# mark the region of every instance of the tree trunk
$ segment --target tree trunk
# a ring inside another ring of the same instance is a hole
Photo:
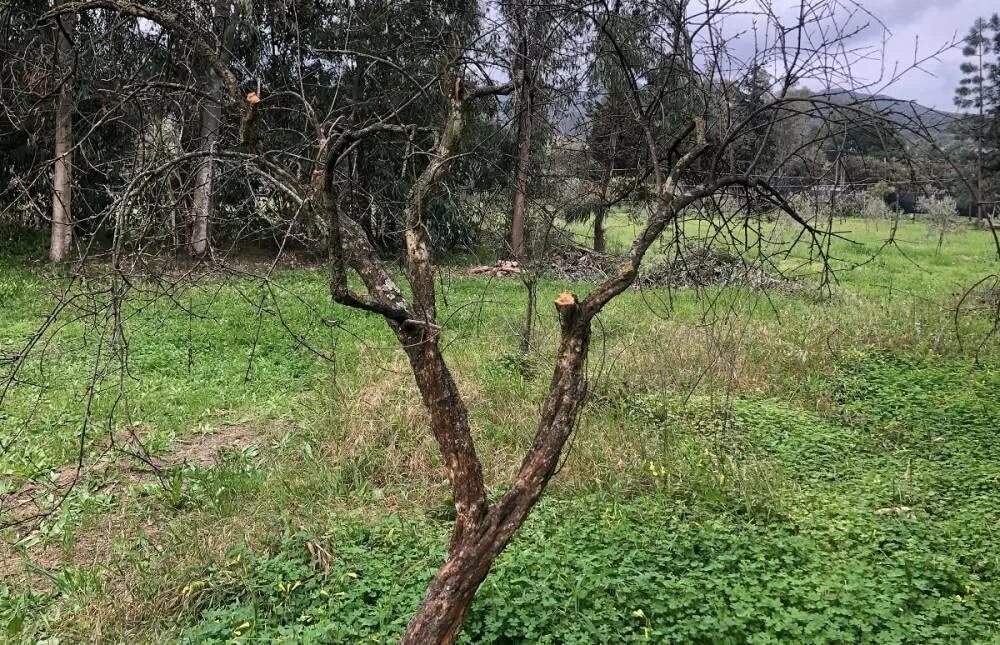
[[[617,152],[617,129],[612,128],[610,139],[610,153],[601,180],[600,203],[594,216],[593,227],[593,247],[596,252],[606,252],[606,242],[604,221],[609,209],[608,200]]]
[[[986,98],[984,87],[984,78],[985,72],[983,64],[984,54],[984,45],[981,39],[978,48],[977,84],[978,106],[977,139],[976,162],[976,193],[974,197],[973,207],[974,215],[980,228],[985,229],[986,224],[982,207],[983,184],[983,161],[984,141],[985,111]]]
[[[527,216],[527,191],[530,169],[531,148],[534,126],[534,101],[531,72],[531,63],[528,59],[528,36],[523,34],[519,48],[518,59],[515,66],[520,76],[519,90],[520,110],[518,117],[518,151],[515,170],[513,193],[513,202],[510,240],[513,257],[520,260],[526,255],[526,238],[525,231]],[[527,31],[527,16],[522,12],[519,18],[522,22],[521,28]]]
[[[487,508],[486,495],[480,461],[469,457],[475,454],[467,410],[452,376],[440,352],[436,337],[424,339],[420,337],[433,332],[422,330],[412,331],[400,329],[396,336],[403,342],[423,403],[429,414],[431,430],[439,447],[449,481],[452,485],[456,516],[448,558],[458,551],[485,516]]]
[[[221,120],[221,106],[214,101],[204,100],[200,108],[200,136],[199,149],[204,156],[200,157],[196,172],[196,180],[192,205],[190,241],[190,252],[197,256],[204,256],[209,251],[209,225],[213,202],[214,172],[214,161],[213,156],[217,148],[219,127]],[[217,90],[219,85],[214,74],[210,72],[212,89]],[[211,95],[216,96],[214,90]]]
[[[54,173],[50,256],[53,261],[60,262],[65,259],[71,245],[73,236],[72,201],[73,142],[72,119],[75,106],[72,67],[73,44],[71,39],[76,22],[75,14],[65,14],[58,18],[56,26],[56,45],[57,67],[61,82],[57,102],[55,120]]]
[[[450,644],[456,640],[478,588],[486,577],[496,556],[488,543],[471,542],[459,546],[446,563],[439,569],[427,590],[421,606],[408,625],[401,642],[406,645]]]
[[[511,226],[511,248],[514,257],[520,259],[526,255],[525,230],[525,225],[527,218],[527,188],[530,165],[530,157],[533,125],[533,119],[531,115],[530,94],[526,92],[528,105],[523,106],[520,117],[518,154],[515,174],[512,217]]]
[[[331,236],[330,252],[331,294],[336,302],[383,315],[406,353],[450,481],[455,503],[456,517],[445,562],[429,586],[423,602],[409,624],[403,637],[405,643],[449,643],[455,640],[477,590],[496,559],[525,520],[558,467],[561,452],[572,431],[586,394],[586,363],[592,319],[600,310],[601,302],[589,307],[567,292],[554,301],[560,318],[562,342],[549,391],[540,415],[535,437],[509,490],[494,505],[489,504],[480,463],[475,450],[467,410],[441,353],[435,303],[434,272],[423,214],[425,201],[451,164],[463,124],[463,86],[457,78],[448,119],[427,165],[413,184],[405,211],[406,273],[412,288],[413,308],[398,289],[359,224],[349,216],[339,214],[333,188],[334,164],[350,141],[345,138],[327,151],[327,166],[313,177],[313,189],[318,197],[314,207],[328,214]],[[369,294],[358,296],[349,289],[345,268],[353,267]],[[617,280],[634,280],[635,271],[617,275]]]
[[[532,270],[523,280],[528,295],[524,324],[522,328],[520,343],[520,352],[525,355],[529,353],[531,348],[533,333],[534,319],[536,314],[537,296],[537,278]]]
[[[223,81],[213,67],[207,69],[206,95],[200,105],[199,150],[201,154],[195,176],[195,184],[192,206],[189,250],[193,255],[202,256],[210,251],[210,224],[214,203],[215,152],[218,148],[222,109],[220,101],[225,91]],[[222,32],[220,46],[217,56],[223,64],[228,64],[230,50],[234,41],[238,15],[227,0],[216,0],[214,7],[214,19],[222,23]]]
[[[606,249],[606,241],[605,236],[604,221],[606,213],[606,209],[602,207],[598,209],[594,216],[593,227],[593,247],[595,251],[603,253]]]

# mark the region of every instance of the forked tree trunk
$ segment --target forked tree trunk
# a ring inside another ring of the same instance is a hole
[[[449,643],[455,640],[478,589],[494,562],[531,511],[558,467],[560,455],[572,431],[586,395],[586,363],[592,319],[608,301],[634,281],[636,272],[631,263],[580,303],[574,294],[562,293],[555,301],[561,326],[559,357],[533,440],[512,486],[495,505],[489,502],[464,403],[439,348],[440,327],[436,323],[434,271],[423,213],[427,197],[448,170],[462,129],[465,91],[460,77],[456,79],[449,115],[428,163],[413,184],[404,214],[407,276],[412,289],[413,307],[395,284],[358,222],[338,211],[333,179],[336,160],[364,130],[344,133],[328,148],[325,167],[313,176],[314,208],[328,216],[331,235],[330,252],[331,294],[336,302],[382,315],[396,335],[409,360],[453,492],[456,515],[446,560],[428,587],[424,600],[403,634],[403,643]],[[348,265],[358,274],[369,295],[359,295],[350,290],[346,272]],[[469,98],[506,91],[508,84],[468,93]],[[636,245],[637,262],[649,242]]]
[[[50,256],[53,261],[60,262],[64,260],[72,243],[73,234],[72,203],[73,140],[72,123],[75,101],[71,60],[73,44],[71,39],[76,22],[75,14],[66,14],[59,17],[56,24],[56,43],[57,67],[61,83],[58,95],[55,118],[54,165]]]
[[[448,429],[467,429],[467,414],[459,396],[435,396],[435,385],[426,381],[428,376],[448,374],[437,347],[436,335],[424,340],[424,351],[414,350],[412,337],[407,352],[436,436],[443,430],[444,441],[439,441],[455,494],[457,519],[445,564],[437,571],[418,610],[409,623],[402,639],[406,645],[454,643],[478,588],[488,574],[492,564],[524,522],[558,468],[560,458],[586,398],[586,362],[589,349],[592,320],[606,304],[633,284],[638,274],[638,266],[649,247],[677,213],[673,203],[674,180],[671,175],[660,189],[659,207],[631,248],[630,258],[619,271],[597,287],[580,303],[574,294],[563,293],[555,301],[561,325],[561,342],[557,361],[532,444],[527,452],[514,482],[501,499],[482,513],[465,514],[458,504],[460,498],[478,499],[478,491],[470,495],[449,465],[453,453],[480,466],[471,447],[471,436]],[[674,173],[679,172],[706,149],[702,129],[697,146],[678,161]],[[469,451],[456,451],[455,434],[469,439]],[[429,369],[427,365],[439,362],[442,367]],[[467,479],[482,487],[482,479]],[[448,426],[448,418],[458,422],[455,426]],[[696,198],[687,196],[688,204]]]
[[[586,395],[585,367],[590,337],[590,318],[579,314],[575,296],[564,294],[555,302],[562,322],[562,339],[559,357],[533,442],[509,491],[485,513],[482,520],[469,524],[456,523],[445,564],[436,573],[417,612],[410,621],[401,642],[408,645],[450,643],[455,641],[479,587],[488,574],[495,559],[506,547],[539,499],[548,482],[556,471],[563,448],[573,429]],[[438,402],[424,398],[432,420],[447,413]],[[422,373],[415,369],[418,385],[424,390],[421,380]]]

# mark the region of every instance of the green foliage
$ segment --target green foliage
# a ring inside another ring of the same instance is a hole
[[[995,270],[987,232],[956,231],[937,254],[922,223],[899,223],[894,246],[868,261],[889,230],[887,224],[851,220],[835,224],[859,243],[834,242],[841,275],[832,297],[822,302],[796,291],[770,294],[771,309],[755,294],[739,288],[677,289],[668,301],[657,289],[625,294],[603,313],[592,356],[592,397],[562,469],[542,504],[495,567],[470,615],[465,642],[695,641],[699,642],[850,641],[909,642],[998,640],[1000,560],[995,553],[1000,457],[994,436],[1000,421],[995,345],[958,347],[951,310],[963,288]],[[244,279],[212,279],[174,294],[196,317],[162,301],[129,309],[126,323],[132,356],[118,432],[135,428],[154,455],[235,422],[269,430],[245,450],[224,452],[219,465],[173,469],[165,480],[132,487],[89,479],[42,528],[2,555],[14,565],[44,548],[68,558],[44,569],[23,562],[24,576],[0,589],[0,626],[11,640],[249,642],[382,642],[398,636],[441,558],[454,510],[402,356],[385,351],[392,339],[379,319],[332,306],[321,270],[279,270],[272,292]],[[535,415],[558,338],[554,311],[542,305],[531,353],[517,351],[525,295],[521,281],[442,277],[446,353],[468,403],[490,490],[500,491],[534,432]],[[90,373],[95,326],[73,311],[58,335],[46,337],[50,349],[0,411],[0,433],[9,449],[0,455],[5,482],[47,481],[77,454],[81,396]],[[12,253],[1,260],[0,352],[6,356],[18,349],[49,309],[56,278]],[[782,269],[808,277],[808,249],[795,245]],[[74,544],[101,535],[99,555],[73,561]],[[609,223],[613,243],[623,241],[635,223],[616,213]],[[95,460],[107,444],[107,427],[87,436],[87,455]],[[546,303],[568,285],[543,279],[538,302]],[[963,333],[988,331],[989,320],[977,315],[961,321]],[[715,235],[704,221],[683,223],[694,237]],[[716,320],[711,336],[700,335],[711,315],[724,309],[734,320]],[[321,360],[299,341],[333,354],[333,364]],[[714,365],[743,377],[712,380]],[[792,239],[778,223],[774,237]],[[724,243],[757,245],[753,238]]]
[[[278,415],[295,391],[311,383],[317,357],[296,346],[285,326],[292,328],[304,340],[325,348],[338,347],[329,330],[315,324],[304,309],[293,310],[288,291],[269,294],[249,285],[222,282],[211,287],[177,290],[177,299],[192,311],[191,316],[166,298],[151,304],[138,299],[126,304],[125,334],[129,341],[129,370],[124,384],[130,396],[118,402],[113,382],[105,379],[95,399],[94,417],[101,418],[117,405],[120,419],[128,419],[133,425],[154,446],[166,445],[178,432],[200,424],[215,424],[231,410],[251,410],[256,415]],[[80,402],[94,369],[90,352],[107,322],[100,316],[89,318],[84,310],[72,307],[65,309],[56,326],[43,336],[48,351],[33,356],[20,375],[28,384],[13,390],[0,413],[0,433],[21,438],[15,446],[0,453],[0,470],[6,474],[35,478],[75,459],[85,410]],[[13,271],[0,278],[0,292],[8,292],[24,305],[0,313],[0,348],[14,352],[48,312],[48,302],[32,299],[42,282],[30,273]],[[321,286],[308,272],[279,278],[281,284],[323,304]],[[85,443],[95,445],[109,441],[107,429],[97,426],[89,429]],[[261,317],[254,316],[258,303],[263,304]],[[4,319],[15,316],[9,325]]]
[[[969,195],[971,202],[988,201],[991,193],[995,194],[1000,170],[1000,154],[997,149],[1000,142],[1000,14],[995,13],[989,17],[977,17],[965,38],[962,53],[965,58],[960,66],[962,76],[955,91],[954,104],[966,114],[953,125],[953,129],[968,145],[961,147],[958,152],[968,164],[974,164],[977,173],[985,175],[983,184],[972,191],[984,193]],[[971,214],[977,215],[975,207],[974,202]]]
[[[944,362],[917,363],[888,353],[846,361],[838,374],[818,387],[838,403],[830,419],[767,401],[741,400],[727,411],[702,400],[692,407],[648,397],[628,405],[625,413],[686,441],[724,431],[716,439],[732,448],[735,437],[743,436],[744,448],[771,460],[791,501],[779,516],[747,516],[739,506],[739,489],[727,500],[694,483],[685,498],[668,495],[666,488],[638,498],[596,493],[570,498],[548,498],[533,515],[486,581],[468,619],[464,642],[680,641],[687,642],[890,642],[979,641],[1000,638],[1000,566],[991,536],[1000,519],[996,474],[1000,458],[993,435],[1000,419],[1000,404],[986,394],[1000,386],[1000,371]],[[288,642],[393,640],[400,633],[441,556],[447,524],[389,518],[374,524],[337,523],[322,537],[295,535],[280,543],[273,555],[239,557],[238,566],[209,569],[195,608],[198,622],[184,632],[190,642],[245,639]],[[650,467],[654,480],[669,476],[680,463]],[[316,543],[332,556],[318,562]]]

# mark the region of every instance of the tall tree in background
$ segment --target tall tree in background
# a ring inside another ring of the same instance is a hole
[[[526,229],[528,198],[528,190],[532,145],[541,112],[538,103],[539,79],[543,62],[543,53],[545,45],[542,41],[548,14],[533,3],[523,0],[507,0],[501,5],[511,32],[511,75],[517,85],[516,99],[517,121],[517,152],[512,190],[512,204],[510,238],[511,252],[514,258],[523,259],[526,254]]]
[[[204,255],[210,250],[210,221],[214,203],[213,195],[215,186],[214,177],[216,167],[214,156],[219,146],[222,104],[224,93],[223,83],[217,72],[205,61],[200,61],[198,66],[205,70],[204,97],[199,103],[199,131],[198,144],[201,155],[196,171],[191,217],[190,252],[195,255]],[[208,10],[213,29],[218,35],[216,56],[222,65],[228,65],[239,19],[239,7],[228,0],[216,0]]]
[[[661,3],[626,1],[605,7],[597,13],[592,49],[593,60],[588,81],[593,103],[590,107],[587,147],[588,161],[595,167],[596,185],[589,208],[592,219],[593,249],[600,252],[606,252],[605,220],[612,206],[640,190],[644,181],[641,170],[648,162],[647,135],[639,125],[648,119],[656,128],[669,131],[685,124],[696,102],[698,78],[692,73],[690,39],[685,22],[687,1],[673,0]],[[651,48],[652,34],[660,31],[667,35],[669,40]],[[635,99],[640,98],[648,102],[644,113],[636,113]],[[628,179],[615,189],[615,177]]]
[[[73,233],[72,200],[73,168],[73,115],[75,108],[73,48],[73,36],[77,20],[75,14],[63,14],[54,22],[55,40],[54,72],[58,85],[55,114],[53,183],[52,190],[52,218],[50,252],[51,260],[58,262],[64,260],[72,243]]]
[[[638,165],[627,160],[642,146],[636,146],[634,140],[628,146],[623,139],[628,132],[636,133],[635,116],[631,114],[625,93],[629,85],[626,77],[633,71],[619,62],[619,50],[630,67],[636,63],[637,51],[632,36],[637,31],[631,28],[636,18],[625,8],[617,7],[615,11],[608,9],[601,14],[594,39],[594,63],[590,80],[593,90],[597,95],[595,104],[591,111],[591,125],[587,145],[588,156],[599,168],[599,174],[595,207],[592,215],[593,249],[603,253],[606,249],[606,238],[604,222],[610,207],[609,201],[611,184],[616,168]]]
[[[1000,142],[1000,70],[997,63],[1000,52],[1000,15],[995,14],[989,19],[977,18],[966,38],[962,52],[967,60],[960,65],[963,76],[956,90],[955,103],[957,107],[972,114],[965,121],[964,134],[975,142],[975,177],[972,214],[979,219],[983,219],[984,164],[989,150],[995,151]]]
[[[773,136],[774,122],[766,108],[775,99],[772,88],[773,79],[760,63],[756,61],[731,89],[732,94],[731,103],[735,119],[744,124],[745,132],[734,144],[730,161],[734,172],[744,171],[752,166],[762,170],[761,165],[774,157],[775,149],[775,141]]]

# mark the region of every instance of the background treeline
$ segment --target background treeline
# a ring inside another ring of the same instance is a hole
[[[9,234],[51,230],[52,258],[82,257],[116,242],[159,253],[168,250],[204,256],[213,249],[249,244],[324,251],[329,225],[301,205],[336,131],[386,125],[384,135],[357,140],[340,172],[339,207],[363,225],[374,243],[388,250],[400,245],[400,212],[439,132],[456,63],[482,79],[514,82],[516,90],[471,105],[461,151],[444,189],[428,203],[428,224],[438,252],[461,253],[487,247],[502,256],[523,257],[546,240],[553,221],[592,221],[594,248],[605,250],[604,217],[618,203],[646,204],[651,184],[646,140],[629,109],[632,87],[659,93],[638,101],[659,111],[662,131],[674,131],[696,103],[711,134],[728,145],[703,168],[693,168],[686,181],[697,186],[700,173],[749,172],[817,210],[883,214],[878,202],[912,213],[923,198],[955,198],[954,214],[988,216],[996,205],[1000,28],[997,18],[977,20],[965,42],[967,58],[956,101],[964,117],[889,98],[875,86],[842,91],[831,76],[789,87],[789,78],[773,75],[774,60],[762,55],[732,73],[697,60],[704,52],[658,48],[653,34],[673,21],[682,25],[686,3],[532,4],[522,0],[401,3],[276,0],[172,0],[146,5],[115,0],[88,0],[63,4],[18,0],[0,7],[0,221]]]

